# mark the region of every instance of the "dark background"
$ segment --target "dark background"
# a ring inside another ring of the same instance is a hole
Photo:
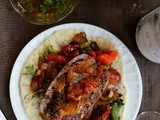
[[[109,31],[114,34],[124,42],[132,52],[138,63],[142,75],[143,81],[143,99],[141,107],[140,112],[148,110],[155,110],[160,112],[160,65],[151,62],[144,58],[138,49],[136,43],[135,38],[135,34],[136,26],[141,17],[142,17],[160,5],[160,0],[80,0],[77,6],[73,12],[65,19],[58,23],[46,26],[41,26],[33,25],[24,21],[13,9],[8,1],[9,0],[0,0],[0,106],[9,120],[14,120],[16,119],[12,110],[9,95],[9,82],[11,70],[14,63],[18,55],[24,46],[35,36],[39,33],[48,28],[55,26],[59,24],[75,22],[87,23],[99,26]]]

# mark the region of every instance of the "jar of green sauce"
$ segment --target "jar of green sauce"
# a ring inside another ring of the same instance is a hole
[[[11,3],[15,10],[25,19],[31,23],[36,24],[37,24],[41,25],[54,23],[64,18],[73,10],[76,5],[78,1],[79,0],[10,0]]]

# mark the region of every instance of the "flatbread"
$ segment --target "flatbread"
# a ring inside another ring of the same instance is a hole
[[[21,97],[25,111],[29,119],[30,120],[43,120],[39,112],[39,107],[40,103],[38,97],[36,96],[33,97],[33,94],[30,87],[30,84],[33,76],[31,75],[24,75],[22,74],[27,72],[26,71],[25,67],[28,66],[34,65],[34,69],[37,69],[38,67],[38,60],[39,58],[44,52],[52,47],[54,50],[59,51],[60,51],[62,46],[67,45],[76,34],[80,32],[75,29],[63,29],[65,30],[60,30],[55,32],[41,44],[37,47],[29,57],[26,62],[22,70],[20,80],[20,91]],[[89,38],[89,41],[96,41],[101,49],[104,50],[106,50],[106,48],[110,50],[116,50],[116,48],[110,41],[102,39],[103,38]],[[112,65],[112,67],[116,69],[123,75],[123,72],[122,63],[120,55],[118,55],[118,56],[114,61]],[[121,84],[120,91],[120,93],[124,94],[126,90],[123,84]],[[26,98],[27,95],[27,100]]]

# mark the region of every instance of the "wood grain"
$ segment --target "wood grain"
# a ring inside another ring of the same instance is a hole
[[[9,80],[12,67],[18,55],[24,46],[35,36],[39,33],[48,28],[60,24],[74,22],[79,22],[93,24],[101,27],[108,30],[114,34],[123,41],[132,52],[136,59],[140,68],[142,74],[143,82],[143,99],[141,107],[140,112],[147,110],[155,110],[160,112],[160,69],[160,65],[151,62],[144,58],[138,49],[135,40],[135,32],[136,26],[140,18],[155,8],[160,5],[160,0],[80,0],[76,8],[67,18],[56,24],[45,26],[38,26],[30,24],[26,22],[13,10],[11,6],[7,0],[0,0],[0,106],[9,120],[14,120],[16,119],[12,110],[10,102],[9,93]]]

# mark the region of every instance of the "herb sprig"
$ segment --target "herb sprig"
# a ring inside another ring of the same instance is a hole
[[[25,95],[24,99],[33,99],[37,93],[43,92],[45,90],[41,89],[39,90],[38,90],[32,93]]]
[[[111,103],[110,104],[112,108],[111,109],[111,120],[120,120],[120,114],[119,116],[121,109],[122,111],[122,108],[124,104],[122,99],[120,99],[115,101],[114,101]]]
[[[32,66],[27,66],[25,67],[26,71],[26,73],[21,74],[23,75],[31,75],[36,76],[37,75],[35,70],[34,69],[34,65],[30,65]]]

